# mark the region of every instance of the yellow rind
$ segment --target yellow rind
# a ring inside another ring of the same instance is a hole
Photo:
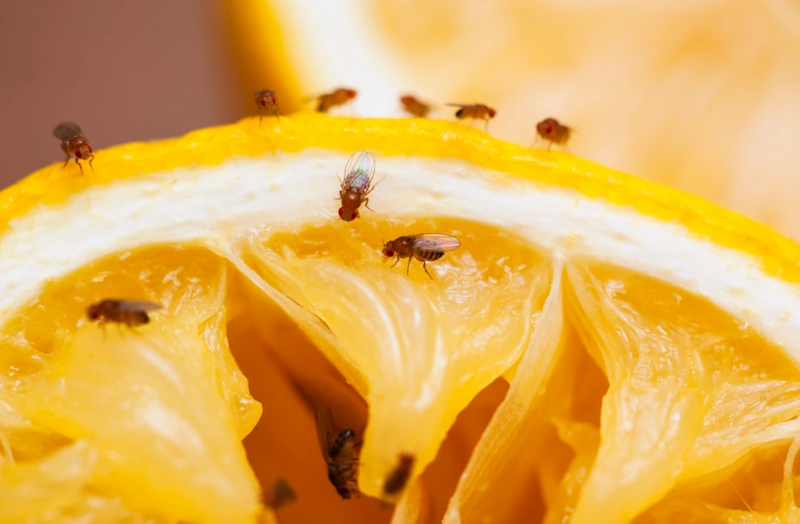
[[[611,203],[632,208],[648,217],[680,223],[699,236],[719,245],[751,255],[760,261],[764,272],[791,283],[800,283],[800,245],[761,224],[696,197],[622,173],[570,155],[552,151],[530,149],[498,140],[478,130],[446,121],[422,119],[367,119],[334,117],[313,113],[297,113],[280,119],[266,118],[260,127],[258,117],[246,118],[235,124],[197,130],[179,138],[143,143],[124,144],[96,152],[94,172],[86,166],[82,176],[73,162],[65,169],[58,163],[41,169],[0,193],[0,235],[10,227],[10,223],[40,205],[55,206],[87,187],[101,185],[139,175],[186,167],[218,165],[235,156],[255,157],[276,151],[295,152],[311,147],[346,152],[363,148],[383,155],[457,159],[513,176],[536,182],[545,186],[578,191],[587,197],[603,199]],[[496,183],[506,183],[499,176]]]

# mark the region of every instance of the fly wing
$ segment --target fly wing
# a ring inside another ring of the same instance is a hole
[[[343,183],[343,188],[348,189],[360,189],[364,191],[368,190],[375,173],[375,161],[374,157],[365,151],[358,151],[350,157],[345,168],[345,177]]]
[[[119,309],[127,311],[156,311],[162,309],[161,305],[154,302],[143,300],[120,300],[118,305]]]
[[[60,140],[64,141],[68,141],[77,136],[82,136],[83,134],[82,130],[77,124],[70,122],[63,122],[58,125],[53,131],[54,136]]]
[[[460,246],[460,241],[456,238],[449,235],[441,234],[423,234],[412,237],[414,238],[413,245],[415,249],[421,249],[426,251],[441,252],[446,252],[454,250]]]
[[[329,451],[333,443],[334,438],[334,429],[332,413],[329,407],[318,407],[316,413],[316,422],[317,434],[320,446],[322,450],[323,456],[326,462],[330,462],[331,459]]]

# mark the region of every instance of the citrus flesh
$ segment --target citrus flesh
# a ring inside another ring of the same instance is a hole
[[[69,517],[111,521],[249,522],[260,516],[259,491],[281,475],[296,489],[299,501],[278,511],[279,522],[462,522],[505,522],[531,518],[551,522],[667,522],[675,518],[727,519],[733,514],[756,521],[797,518],[789,445],[800,432],[800,349],[793,339],[799,312],[797,246],[762,227],[693,199],[561,154],[530,151],[489,139],[483,133],[440,122],[358,120],[299,115],[258,126],[258,118],[148,146],[135,144],[99,152],[92,178],[53,165],[5,192],[2,272],[9,277],[0,304],[3,313],[0,410],[3,489],[0,520],[59,522]],[[363,436],[358,481],[363,498],[342,502],[328,481],[314,426],[314,408],[330,405],[338,429],[351,428]],[[380,182],[358,220],[346,224],[336,217],[339,172],[359,147],[375,153]],[[423,269],[419,260],[393,266],[381,256],[382,241],[426,231],[459,237],[462,247]],[[153,300],[164,306],[145,327],[99,327],[84,319],[87,305],[106,297]],[[382,486],[403,452],[415,458],[408,485],[400,495],[385,495]],[[394,514],[375,499],[397,504]]]

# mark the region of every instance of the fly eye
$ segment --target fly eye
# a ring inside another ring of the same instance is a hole
[[[93,150],[92,146],[87,144],[88,149],[90,153],[94,151]]]
[[[357,210],[355,211],[353,211],[351,215],[351,220],[353,220],[359,217],[359,214]]]
[[[80,150],[75,150],[75,152],[74,153],[77,158],[83,158],[82,154]]]
[[[395,253],[393,253],[395,252],[391,249],[388,248],[384,250],[384,255],[387,257],[393,257]]]
[[[271,97],[271,101],[273,104],[276,103],[276,98],[277,97],[273,96]]]
[[[338,216],[339,214],[340,218],[343,218],[343,208],[340,207],[338,211]]]

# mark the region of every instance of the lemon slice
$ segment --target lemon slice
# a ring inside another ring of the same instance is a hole
[[[306,114],[202,130],[174,140],[121,146],[98,152],[92,177],[52,165],[0,194],[3,209],[0,310],[3,320],[0,370],[3,474],[14,493],[42,493],[1,506],[1,518],[94,518],[197,522],[248,522],[262,514],[258,488],[284,476],[298,493],[298,502],[278,511],[279,521],[388,521],[392,514],[374,499],[398,504],[394,521],[516,521],[524,516],[578,522],[622,522],[745,509],[759,515],[797,512],[784,486],[793,479],[788,445],[800,429],[800,344],[796,339],[800,309],[800,247],[766,228],[699,200],[560,153],[526,150],[454,124],[422,120],[343,119]],[[358,478],[362,499],[341,502],[328,480],[313,421],[317,406],[330,406],[339,429],[351,428],[361,437]],[[378,185],[360,219],[347,224],[337,217],[338,175],[358,148],[376,156]],[[382,241],[417,232],[456,236],[462,246],[422,270],[418,261],[392,268],[381,256]],[[84,318],[87,305],[107,297],[150,300],[163,306],[144,327],[99,329]],[[391,493],[384,489],[402,454],[414,457],[406,485]],[[762,474],[763,482],[735,487],[733,501],[719,494],[744,467]]]

